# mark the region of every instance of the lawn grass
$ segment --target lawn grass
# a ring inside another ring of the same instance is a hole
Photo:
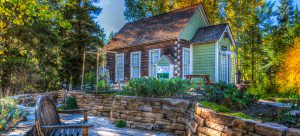
[[[204,107],[209,108],[217,112],[224,112],[225,113],[230,112],[230,109],[226,107],[212,102],[205,101],[201,101],[198,103]]]
[[[232,113],[228,113],[227,115],[241,118],[246,119],[253,119],[253,118],[241,112],[236,112]]]
[[[204,107],[207,108],[211,109],[217,112],[225,113],[227,115],[241,118],[246,119],[253,119],[253,118],[241,112],[233,112],[228,108],[222,105],[217,104],[213,102],[205,101],[200,101],[199,104]]]

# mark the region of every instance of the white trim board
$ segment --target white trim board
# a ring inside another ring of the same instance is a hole
[[[230,29],[229,25],[227,25],[224,31],[221,36],[218,40],[219,41],[222,39],[226,31],[229,35],[229,39],[230,37],[231,42],[233,45],[234,46],[235,46],[235,42]]]
[[[190,74],[193,74],[193,44],[190,44]]]
[[[219,50],[218,46],[219,42],[217,41],[215,44],[215,82],[218,82],[219,80],[218,75],[219,77]]]

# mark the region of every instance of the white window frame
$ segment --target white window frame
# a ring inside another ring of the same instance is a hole
[[[124,53],[119,53],[121,54],[117,54],[115,60],[116,60],[115,65],[115,75],[116,79],[114,80],[119,81],[124,81],[124,73],[125,75],[124,70],[124,61],[125,57],[124,59]],[[122,66],[122,71],[121,69],[122,73],[122,77],[118,78],[118,67],[119,69],[118,61],[118,57],[121,56],[122,58],[122,62],[121,60]]]
[[[220,51],[220,75],[219,77],[220,81],[223,81],[227,83],[230,83],[231,77],[231,67],[230,56],[235,53],[233,53],[229,51]],[[223,58],[224,56],[224,60]]]
[[[136,52],[131,52],[130,55],[130,77],[131,79],[136,78],[140,78],[141,76],[141,51],[134,51]],[[133,59],[132,61],[133,57],[134,54],[139,54],[139,76],[137,77],[133,77]]]
[[[148,54],[149,58],[148,60],[149,60],[148,70],[149,68],[148,73],[149,78],[151,75],[152,77],[151,73],[152,75],[152,65],[157,65],[155,64],[151,64],[152,60],[151,55],[152,52],[154,52],[158,51],[158,60],[156,61],[159,61],[161,57],[161,49],[160,48],[156,49],[150,49],[148,53],[149,55]],[[155,75],[154,77],[157,77],[157,71]]]
[[[187,48],[183,47],[182,50],[182,78],[185,79],[185,73],[184,75],[186,68],[185,70],[185,65],[187,62],[185,62],[185,58],[186,60],[184,53],[186,51],[190,52],[189,53],[188,56],[190,57],[188,63],[189,63],[189,68],[187,70],[189,71],[186,73],[190,74],[191,72],[191,52],[190,48]]]

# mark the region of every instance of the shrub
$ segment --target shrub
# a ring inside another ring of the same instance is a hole
[[[110,90],[109,89],[108,84],[107,86],[107,81],[102,79],[103,80],[98,81],[97,86],[98,89],[97,92],[99,91],[102,92]]]
[[[185,94],[187,91],[191,86],[191,81],[178,78],[166,79],[160,79],[149,77],[145,77],[143,78],[139,78],[130,80],[129,83],[125,86],[124,91],[125,89],[125,94],[137,96],[150,97],[166,97],[175,96],[179,94]]]
[[[67,97],[65,104],[62,105],[59,109],[63,110],[78,109],[76,98],[72,97],[68,98]]]
[[[242,109],[247,106],[254,102],[258,99],[255,95],[249,94],[238,90],[236,86],[233,84],[226,84],[225,82],[221,82],[213,85],[209,85],[205,87],[205,91],[208,93],[208,101],[211,101],[222,105],[232,109]]]
[[[127,124],[125,120],[118,120],[116,123],[116,127],[121,128],[122,128],[126,127],[126,123]]]
[[[12,98],[9,97],[5,98],[0,99],[0,131],[4,131],[10,128],[7,127],[11,127],[15,125],[24,117],[25,113],[21,111],[21,110],[16,107],[17,106],[17,102]]]
[[[230,111],[231,110],[226,107],[222,105],[217,104],[212,102],[205,101],[201,101],[200,103],[199,101],[199,104],[207,108],[209,108],[215,111],[220,112],[225,112],[225,113]]]
[[[300,37],[294,39],[294,45],[288,49],[283,58],[282,64],[282,68],[276,74],[276,82],[279,86],[278,90],[282,93],[289,93],[300,94],[300,75],[299,77],[300,71],[299,67],[300,61]]]

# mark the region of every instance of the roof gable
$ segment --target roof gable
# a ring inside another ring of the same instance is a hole
[[[168,66],[173,65],[173,63],[169,57],[170,56],[167,56],[163,55],[157,62],[156,64],[159,66]]]
[[[217,41],[222,37],[224,33],[228,28],[228,24],[219,24],[221,25],[216,25],[205,27],[199,28],[191,41],[191,42],[195,44],[196,43],[208,43]],[[231,33],[230,31],[229,33]]]
[[[203,8],[201,4],[197,10],[196,10],[194,15],[192,17],[189,22],[180,34],[179,38],[182,39],[189,41],[192,40],[192,39],[199,28],[204,27],[206,27],[210,25],[210,23],[209,23]]]
[[[107,50],[111,50],[125,47],[143,44],[143,43],[159,41],[171,39],[177,39],[192,17],[196,11],[198,9],[199,5],[195,5],[186,8],[177,10],[159,15],[148,18],[143,19],[125,24],[121,29],[115,36],[105,47]]]

